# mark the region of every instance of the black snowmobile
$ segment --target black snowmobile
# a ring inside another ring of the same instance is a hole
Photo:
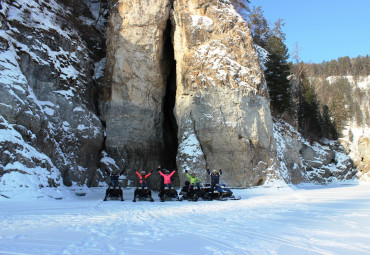
[[[179,201],[179,197],[177,192],[174,188],[166,186],[161,191],[158,196],[160,197],[160,201],[163,202],[168,201],[172,201],[172,199],[175,199]]]
[[[184,185],[179,194],[183,196],[180,199],[180,201],[186,200],[191,201],[198,201],[199,198],[204,196],[203,191],[199,186],[193,186],[192,184],[191,186],[189,181],[185,181],[185,187]]]
[[[117,171],[115,171],[110,174],[110,182],[108,187],[106,191],[105,197],[104,197],[103,201],[107,201],[108,197],[110,199],[119,199],[122,201],[124,201],[123,196],[123,191],[119,183],[119,177],[122,173],[119,174]]]
[[[234,196],[232,191],[230,190],[232,189],[227,188],[225,184],[219,185],[217,184],[214,189],[212,193],[211,189],[211,185],[210,184],[206,184],[204,188],[203,187],[204,195],[202,198],[205,200],[223,200],[221,201],[230,200],[240,200],[241,198],[240,196],[236,197]]]
[[[134,197],[133,202],[136,202],[137,198],[140,201],[147,201],[149,198],[149,201],[154,202],[154,199],[152,197],[152,193],[150,189],[146,186],[140,186],[142,187],[137,187],[134,193]]]

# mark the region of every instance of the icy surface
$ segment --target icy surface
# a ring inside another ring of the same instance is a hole
[[[27,193],[23,193],[19,190],[19,196],[13,199],[0,198],[1,205],[0,216],[1,225],[0,232],[0,254],[146,254],[309,254],[369,254],[370,246],[370,186],[365,184],[358,185],[334,186],[262,187],[244,190],[234,190],[235,194],[243,198],[238,201],[158,202],[157,193],[154,194],[155,202],[131,202],[133,190],[124,190],[124,202],[116,200],[103,202],[104,188],[88,189],[44,189],[38,199],[28,197]],[[87,196],[76,196],[83,193]]]

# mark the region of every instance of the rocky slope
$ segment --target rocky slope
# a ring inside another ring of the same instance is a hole
[[[342,112],[347,115],[344,126],[339,135],[339,142],[344,147],[346,152],[351,158],[355,166],[359,172],[359,178],[362,180],[370,180],[370,114],[370,76],[355,76],[357,77],[349,75],[345,76],[316,77],[311,77],[310,82],[315,88],[319,97],[327,93],[329,85],[344,88],[343,84],[349,86],[345,93],[347,98],[346,103]],[[324,99],[321,99],[322,104],[332,104],[338,96],[332,93]]]
[[[353,95],[357,93],[362,96],[356,97],[353,96],[353,100],[358,100],[359,110],[358,112],[362,118],[362,124],[356,119],[355,113],[351,112],[346,127],[343,131],[339,140],[342,145],[345,149],[347,154],[350,156],[353,161],[354,165],[357,169],[359,174],[359,179],[366,181],[366,180],[370,180],[370,76],[358,77],[355,79],[351,76],[347,76],[345,77],[351,85]],[[328,79],[334,80],[339,77],[329,77]]]
[[[39,181],[41,186],[63,183],[67,185],[80,184],[97,185],[102,176],[96,176],[99,154],[103,146],[103,126],[97,115],[96,102],[97,84],[94,80],[95,66],[104,55],[104,35],[93,25],[95,22],[88,7],[81,1],[18,1],[2,1],[0,14],[1,22],[0,40],[1,44],[0,53],[0,98],[1,130],[2,134],[0,142],[1,162],[0,168],[3,184],[10,184],[22,173],[25,179],[14,185],[27,185],[27,181]]]

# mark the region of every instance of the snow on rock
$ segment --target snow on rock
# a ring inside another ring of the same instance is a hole
[[[184,173],[187,171],[190,173],[195,173],[202,183],[206,183],[208,181],[206,171],[206,163],[202,149],[198,139],[195,133],[193,128],[194,124],[189,116],[184,124],[187,128],[179,141],[179,146],[176,160],[177,160],[178,169],[179,169],[180,182],[182,185],[187,178]]]
[[[274,182],[274,179],[279,180],[283,180],[288,183],[298,184],[304,181],[304,174],[302,170],[304,168],[302,160],[299,151],[302,145],[301,141],[302,139],[301,135],[290,125],[283,121],[275,119],[274,124],[274,137],[276,142],[277,150],[276,166],[275,166],[277,170],[271,172],[267,181],[270,182]]]
[[[0,188],[1,195],[7,197],[12,197],[16,195],[20,192],[25,192],[26,187],[30,189],[27,191],[33,193],[44,187],[53,187],[61,185],[62,181],[60,171],[55,166],[50,158],[45,154],[39,151],[35,148],[29,145],[24,139],[22,134],[15,129],[22,128],[14,124],[10,124],[0,115],[0,152],[1,156],[0,169],[1,173]],[[29,131],[25,131],[30,140],[36,139],[35,135]]]
[[[96,185],[103,178],[94,172],[98,169],[99,155],[103,141],[103,129],[91,97],[95,92],[91,76],[93,69],[92,61],[99,61],[104,45],[100,38],[101,34],[94,26],[95,23],[87,7],[80,1],[67,2],[53,1],[17,0],[10,3],[2,1],[0,15],[0,70],[0,110],[2,142],[0,146],[0,151],[4,152],[0,159],[1,183],[26,186],[25,181],[29,180],[32,185],[27,186],[43,187],[63,184]],[[79,20],[82,15],[85,21],[90,18],[90,26]],[[21,179],[20,173],[25,174]],[[79,15],[75,15],[78,8]],[[102,67],[97,72],[101,73]]]
[[[254,44],[255,49],[258,55],[259,62],[261,66],[261,67],[265,72],[267,68],[266,67],[266,63],[268,59],[268,51],[256,44]]]
[[[205,29],[211,31],[213,30],[213,20],[206,16],[194,15],[189,16],[191,17],[192,22],[192,26],[199,29]]]
[[[359,177],[358,172],[354,167],[351,159],[339,142],[325,139],[311,144],[306,140],[290,125],[284,121],[275,119],[274,124],[274,136],[277,143],[278,160],[280,163],[277,168],[275,175],[270,173],[270,177],[269,182],[281,179],[288,183],[295,183],[308,182],[323,183],[358,182]]]
[[[366,76],[361,76],[356,78],[348,75],[349,76],[330,76],[325,79],[330,83],[330,84],[336,82],[336,81],[344,78],[348,80],[352,86],[356,86],[360,88],[361,89],[366,90],[370,88],[370,75]]]
[[[253,71],[237,62],[236,59],[233,59],[229,52],[229,48],[217,40],[213,40],[208,43],[203,45],[198,48],[194,55],[194,64],[199,65],[206,69],[213,70],[215,73],[215,80],[227,82],[224,84],[232,88],[239,87],[243,87],[256,95],[257,89],[254,87],[249,85],[250,83],[249,78],[256,79],[253,74]],[[203,73],[202,75],[197,77],[199,82],[200,88],[205,88],[211,85],[214,85],[214,83],[208,81],[213,81],[213,77],[212,79],[206,78]],[[260,83],[260,80],[256,80],[255,83]],[[229,79],[229,77],[233,77],[233,79]],[[194,89],[198,86],[193,86]]]

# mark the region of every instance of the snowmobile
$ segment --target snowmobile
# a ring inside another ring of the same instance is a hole
[[[122,201],[124,201],[123,196],[123,191],[119,183],[119,175],[117,172],[113,172],[110,176],[111,181],[110,182],[108,187],[106,191],[105,197],[104,197],[103,201],[107,201],[108,198],[113,199],[119,199]]]
[[[241,198],[240,196],[236,197],[234,196],[232,191],[230,190],[232,189],[227,188],[225,184],[219,185],[217,184],[214,189],[212,193],[211,190],[211,186],[210,184],[206,184],[204,190],[204,195],[203,199],[206,200],[223,200],[221,201],[230,200],[240,200]]]
[[[180,199],[180,201],[186,200],[191,201],[198,201],[199,197],[203,197],[204,196],[203,191],[199,186],[193,186],[192,184],[191,186],[189,181],[185,181],[185,187],[184,185],[179,194],[183,196]]]
[[[137,187],[135,191],[134,196],[133,202],[136,202],[137,198],[140,201],[147,201],[145,200],[149,199],[149,201],[154,202],[154,199],[152,197],[152,193],[150,189],[146,186],[139,186],[141,187]]]
[[[161,202],[170,201],[174,198],[176,198],[179,202],[179,197],[177,191],[171,187],[165,186],[163,190],[159,193],[160,200]]]

